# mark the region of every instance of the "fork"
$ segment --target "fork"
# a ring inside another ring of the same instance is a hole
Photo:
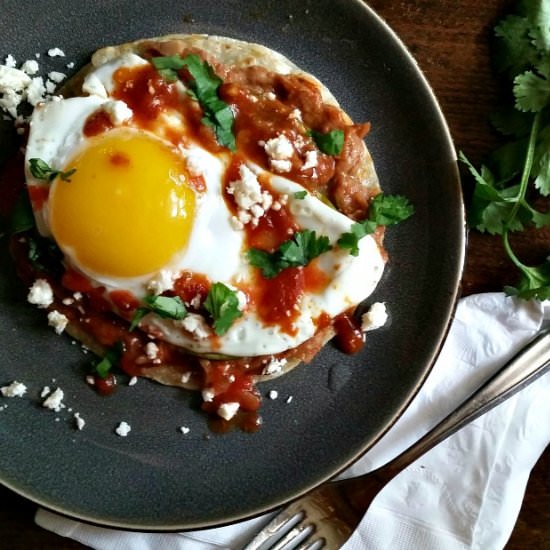
[[[380,468],[358,477],[326,483],[287,506],[277,515],[245,546],[242,550],[281,550],[285,549],[310,550],[323,548],[335,550],[341,547],[353,532],[376,496],[387,483],[429,450],[464,426],[528,385],[550,369],[550,330],[546,330],[536,337],[492,377],[452,412],[419,440],[395,458]]]

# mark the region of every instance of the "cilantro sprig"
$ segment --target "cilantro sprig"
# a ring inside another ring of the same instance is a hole
[[[220,98],[218,92],[223,80],[214,72],[213,67],[194,53],[182,58],[178,55],[158,57],[151,58],[152,63],[162,77],[169,81],[176,81],[179,77],[178,71],[186,67],[191,79],[188,83],[190,87],[189,95],[198,102],[204,111],[203,124],[212,128],[219,144],[233,151],[237,148],[233,132],[234,114],[230,106]]]
[[[163,318],[178,320],[183,319],[187,314],[187,310],[182,300],[179,296],[171,297],[158,295],[144,297],[144,306],[138,308],[134,314],[129,329],[131,332],[135,329],[146,314],[152,312]]]
[[[217,282],[213,284],[204,302],[204,306],[212,318],[214,331],[219,336],[224,335],[229,329],[235,320],[243,315],[239,307],[239,302],[236,291],[231,289],[222,283]]]
[[[365,236],[374,233],[378,226],[386,226],[396,224],[408,218],[414,213],[414,209],[406,197],[398,195],[385,195],[380,192],[372,201],[369,207],[368,217],[363,221],[352,224],[351,231],[343,234],[337,242],[340,248],[348,249],[351,255],[357,256],[359,253],[359,240]]]
[[[539,266],[530,266],[523,263],[513,251],[509,237],[512,232],[522,231],[529,227],[540,228],[550,225],[550,210],[543,211],[534,206],[532,196],[550,196],[550,12],[542,2],[519,3],[519,14],[508,15],[495,27],[496,45],[494,58],[495,68],[510,78],[514,101],[514,107],[494,114],[491,121],[496,129],[509,139],[506,143],[491,153],[478,171],[462,152],[459,157],[474,178],[475,184],[468,219],[469,225],[479,231],[502,236],[504,249],[521,275],[516,287],[505,287],[506,293],[524,298],[550,299],[550,257]]]
[[[267,278],[273,278],[286,268],[304,266],[316,257],[331,249],[328,237],[324,236],[317,236],[316,232],[311,230],[303,230],[294,234],[292,238],[286,241],[275,251],[271,253],[261,250],[253,248],[249,249],[247,253],[247,257],[250,264],[261,269],[263,276]]]
[[[52,168],[43,160],[39,158],[33,158],[29,160],[29,168],[31,173],[35,178],[51,182],[58,176],[62,181],[71,182],[70,177],[76,172],[76,168],[73,168],[67,171],[56,170]]]
[[[343,130],[335,129],[326,133],[322,133],[314,130],[310,130],[309,133],[313,140],[316,144],[320,151],[328,155],[335,156],[340,154],[343,148],[345,135]]]
[[[101,378],[105,380],[113,368],[117,366],[124,350],[122,342],[118,342],[108,350],[105,355],[93,368],[94,374],[98,375]]]

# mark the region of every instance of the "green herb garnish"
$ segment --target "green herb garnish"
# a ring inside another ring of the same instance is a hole
[[[479,231],[502,236],[504,249],[521,274],[516,287],[505,287],[506,293],[528,299],[537,298],[542,300],[550,298],[550,257],[539,266],[528,266],[517,257],[510,245],[509,234],[530,227],[540,228],[550,225],[550,211],[543,211],[533,206],[531,197],[538,195],[550,196],[550,12],[543,2],[520,2],[520,14],[507,16],[495,27],[496,45],[494,60],[496,69],[510,78],[515,102],[514,107],[495,114],[491,120],[496,129],[509,138],[506,143],[491,153],[478,171],[461,151],[459,157],[474,177],[475,185],[467,223]]]
[[[32,208],[28,194],[24,189],[18,196],[10,216],[9,227],[11,234],[17,234],[31,229],[35,227],[35,220]]]
[[[181,320],[187,315],[187,311],[185,305],[179,296],[171,297],[158,295],[145,297],[143,301],[145,305],[137,309],[130,325],[129,330],[132,331],[136,328],[141,320],[147,313],[152,312],[163,318],[167,318],[175,320]]]
[[[216,75],[212,67],[206,61],[202,61],[200,57],[194,54],[190,54],[183,58],[178,55],[152,58],[152,62],[163,78],[169,81],[176,81],[179,77],[178,71],[186,67],[191,77],[189,84],[191,97],[199,102],[204,111],[204,116],[201,122],[214,130],[218,143],[228,148],[232,151],[236,150],[235,137],[233,133],[234,114],[229,105],[219,98],[218,91],[223,79]]]
[[[307,195],[307,191],[303,190],[304,191],[300,191],[296,192],[293,194],[294,198],[301,200],[303,200]]]
[[[368,218],[362,221],[352,224],[351,231],[343,234],[337,242],[340,248],[349,249],[351,255],[357,256],[359,252],[358,244],[360,239],[369,234],[373,234],[378,226],[386,226],[396,224],[408,218],[414,213],[414,209],[406,197],[395,195],[385,195],[381,192],[372,201],[369,207]]]
[[[94,373],[98,375],[101,379],[106,379],[110,373],[111,370],[117,365],[120,360],[121,356],[123,352],[123,345],[121,342],[117,342],[116,344],[107,351],[105,355],[94,367]]]
[[[314,130],[310,130],[309,135],[312,137],[320,151],[328,155],[334,156],[340,154],[343,148],[344,142],[344,131],[342,130],[337,129],[324,133],[318,132]]]
[[[311,230],[305,230],[295,233],[293,238],[283,243],[275,252],[271,253],[252,248],[247,253],[247,257],[250,264],[261,269],[263,276],[267,278],[273,278],[286,268],[304,266],[316,257],[331,249],[328,237],[324,236],[317,237],[316,232]]]
[[[58,176],[62,181],[71,182],[70,178],[76,171],[75,167],[65,172],[51,168],[46,162],[39,158],[33,158],[29,160],[30,172],[35,178],[51,182]]]
[[[232,290],[222,283],[214,283],[211,288],[204,303],[205,308],[211,316],[213,320],[213,326],[215,333],[219,336],[224,335],[229,329],[234,321],[243,315],[239,308],[239,302],[236,291]]]

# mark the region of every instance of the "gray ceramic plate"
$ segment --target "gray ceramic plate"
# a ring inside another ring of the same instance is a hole
[[[193,394],[141,380],[135,387],[121,387],[112,398],[100,398],[82,380],[90,359],[64,337],[55,337],[46,326],[44,315],[25,303],[26,289],[16,281],[3,238],[0,253],[0,385],[17,379],[29,385],[28,397],[1,401],[9,407],[0,412],[0,482],[49,509],[99,524],[150,530],[195,528],[232,521],[276,507],[333,476],[367,450],[397,418],[424,379],[444,338],[455,300],[463,259],[463,208],[453,148],[444,121],[430,89],[398,39],[375,14],[359,0],[279,0],[275,1],[159,0],[152,2],[131,0],[82,2],[55,0],[27,3],[23,10],[20,0],[3,0],[0,22],[1,55],[12,54],[21,62],[38,52],[56,70],[72,59],[78,68],[98,46],[174,32],[205,32],[261,42],[283,53],[326,83],[356,120],[371,120],[373,129],[367,139],[385,192],[406,194],[417,208],[413,219],[389,231],[386,242],[392,259],[373,300],[387,301],[392,323],[369,336],[364,354],[346,357],[329,344],[313,363],[261,388],[264,394],[276,388],[280,398],[263,402],[264,427],[254,435],[236,432],[221,436],[210,433]],[[39,394],[44,385],[63,387],[66,404],[88,422],[82,432],[75,431],[70,410],[54,413],[41,408]],[[123,419],[133,426],[128,438],[119,438],[112,430]],[[51,47],[62,47],[68,59],[50,59],[44,54]],[[11,136],[3,128],[3,151]],[[183,425],[191,428],[185,437],[177,429]]]

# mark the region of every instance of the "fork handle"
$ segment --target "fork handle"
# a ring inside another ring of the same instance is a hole
[[[365,475],[384,478],[386,483],[428,451],[464,426],[502,402],[515,393],[521,390],[550,369],[550,330],[546,330],[535,338],[483,385],[466,399],[463,403],[421,438],[387,464],[378,469]]]

